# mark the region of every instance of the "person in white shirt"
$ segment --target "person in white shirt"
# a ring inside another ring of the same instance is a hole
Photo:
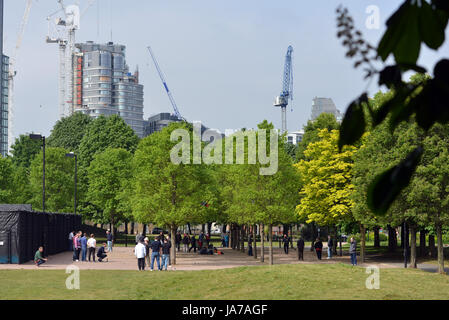
[[[94,238],[94,234],[91,234],[90,237],[87,242],[88,254],[88,259],[90,263],[91,261],[91,255],[92,257],[92,261],[95,262],[96,243],[96,239]]]
[[[68,238],[69,242],[69,251],[73,251],[73,243],[74,231],[71,231],[69,234]]]
[[[146,248],[144,244],[142,243],[143,241],[143,239],[139,239],[139,241],[136,246],[134,251],[138,261],[138,265],[139,271],[144,271],[145,269],[145,264]]]

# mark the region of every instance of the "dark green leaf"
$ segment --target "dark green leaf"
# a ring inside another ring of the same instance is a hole
[[[340,128],[339,147],[340,151],[344,145],[351,145],[357,141],[358,141],[365,131],[366,124],[364,111],[363,110],[363,103],[368,104],[368,98],[366,93],[364,93],[356,100],[351,103],[346,112],[342,123]]]
[[[368,189],[368,197],[367,202],[370,209],[374,213],[378,215],[385,215],[393,202],[403,189],[408,186],[422,155],[423,151],[423,147],[418,147],[413,152],[408,155],[406,159],[396,166],[383,173],[374,179]]]
[[[396,65],[392,65],[394,66],[388,66],[383,69],[380,73],[379,78],[379,85],[386,85],[388,88],[397,87],[402,83],[402,73],[400,67]]]
[[[410,0],[404,2],[401,6],[387,21],[387,29],[378,46],[378,54],[384,62],[392,52],[394,55],[397,63],[415,64],[420,52],[420,38],[418,26],[418,21],[419,9],[416,4],[411,4]]]
[[[419,30],[422,41],[430,48],[435,50],[439,48],[444,42],[445,38],[445,28],[447,23],[447,19],[442,21],[436,9],[434,10],[430,4],[425,1],[422,1],[422,5],[420,9],[419,16]]]

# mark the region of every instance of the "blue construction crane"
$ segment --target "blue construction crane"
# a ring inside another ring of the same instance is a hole
[[[293,47],[289,46],[286,54],[284,70],[283,77],[283,88],[280,96],[276,97],[275,101],[274,106],[281,108],[282,118],[282,132],[287,132],[287,116],[286,118],[287,111],[286,111],[289,101],[289,100],[293,100],[293,69],[292,61]]]
[[[168,87],[164,76],[161,70],[154,54],[150,46],[147,46],[148,50],[152,58],[156,68],[158,72],[164,87],[174,110],[174,115],[180,120],[185,121],[185,120],[180,113],[177,106],[172,94]]]

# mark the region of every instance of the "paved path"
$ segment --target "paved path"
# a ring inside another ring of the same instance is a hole
[[[197,253],[189,253],[177,252],[177,265],[171,269],[180,270],[211,270],[231,268],[243,266],[257,266],[268,265],[268,248],[265,248],[265,263],[260,262],[260,247],[258,250],[258,259],[236,250],[224,248],[224,255],[200,255]],[[115,247],[112,253],[108,254],[108,262],[98,262],[94,263],[84,262],[73,262],[82,270],[137,270],[137,261],[133,252],[133,247]],[[283,251],[283,249],[273,248],[275,264],[291,264],[304,263],[308,264],[319,263],[325,264],[338,262],[349,263],[349,257],[337,257],[331,260],[326,260],[326,253],[323,260],[318,261],[315,254],[306,248],[304,254],[304,261],[299,262],[297,259],[297,250],[291,250],[287,256]],[[66,252],[49,257],[49,261],[39,268],[49,270],[58,270],[63,269],[72,264],[72,252]],[[33,262],[29,262],[21,265],[0,265],[0,270],[11,269],[37,269]]]
[[[268,265],[268,258],[269,250],[265,247],[265,263],[260,262],[260,248],[258,248],[258,259],[248,256],[246,253],[226,248],[222,249],[225,255],[200,255],[193,252],[189,253],[177,252],[177,264],[170,270],[211,270],[224,269],[245,266],[257,266]],[[94,263],[84,262],[72,262],[72,252],[67,252],[49,257],[49,261],[39,268],[43,270],[64,270],[68,265],[75,264],[82,270],[137,270],[137,262],[133,252],[133,247],[115,247],[112,253],[108,254],[108,262],[98,262]],[[345,251],[343,257],[337,256],[327,261],[327,250],[323,250],[323,260],[318,260],[315,253],[310,251],[310,247],[304,250],[304,261],[297,261],[297,250],[291,250],[287,256],[278,246],[273,248],[275,264],[326,264],[341,263],[350,264],[350,259]],[[403,268],[403,263],[393,260],[383,259],[382,261],[378,256],[368,257],[366,263],[359,266],[363,267],[372,266],[377,266],[381,268]],[[0,264],[0,270],[17,269],[37,269],[33,262],[29,262],[21,265],[4,265]],[[428,272],[437,272],[437,266],[432,264],[418,264],[418,268]],[[449,273],[449,268],[445,270]]]

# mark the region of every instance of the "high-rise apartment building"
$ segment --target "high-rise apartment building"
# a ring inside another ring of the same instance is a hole
[[[82,112],[89,115],[94,118],[103,115],[107,116],[115,114],[121,116],[124,120],[135,132],[140,137],[144,137],[143,102],[143,85],[139,84],[139,74],[137,70],[134,74],[131,74],[125,58],[126,47],[110,42],[106,44],[99,44],[89,41],[82,44],[76,44],[77,52],[74,57],[74,67],[73,110],[76,112]]]
[[[340,112],[335,105],[332,99],[326,98],[319,98],[317,97],[313,99],[312,111],[311,120],[316,120],[320,114],[325,113],[333,114],[338,121],[340,121],[342,116]]]
[[[3,0],[0,0],[0,66],[0,120],[0,153],[4,158],[8,152],[8,100],[9,78],[9,57],[3,55]]]

